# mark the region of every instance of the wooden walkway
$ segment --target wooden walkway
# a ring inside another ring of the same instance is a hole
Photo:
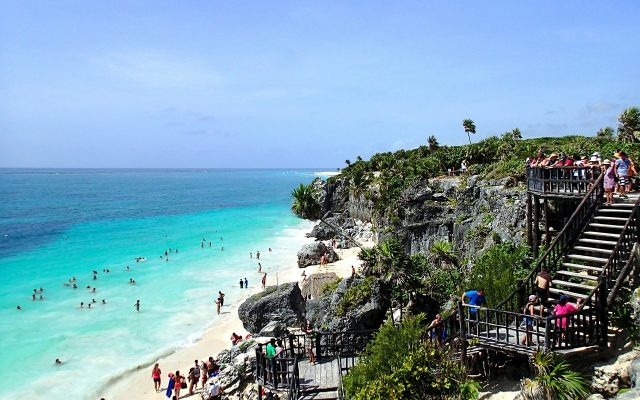
[[[301,390],[305,391],[310,390],[320,390],[332,388],[334,389],[338,387],[339,383],[339,367],[337,358],[325,358],[314,364],[309,363],[308,360],[300,360],[298,365],[299,369]]]

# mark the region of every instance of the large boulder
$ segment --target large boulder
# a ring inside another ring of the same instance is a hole
[[[377,329],[383,322],[390,304],[388,298],[385,294],[380,281],[355,277],[349,277],[340,282],[334,293],[327,294],[307,301],[307,319],[315,328],[325,331],[347,331]],[[351,306],[345,311],[343,306],[339,313],[340,304],[346,292],[351,289],[363,285],[368,285],[366,292],[370,293],[369,297],[357,304]]]
[[[314,237],[319,241],[332,239],[340,237],[336,229],[341,229],[345,223],[345,218],[340,214],[335,214],[328,212],[324,218],[324,222],[321,221],[316,224],[308,236]]]
[[[617,357],[613,363],[602,363],[594,365],[592,381],[592,388],[594,392],[600,393],[606,396],[610,396],[615,394],[622,388],[630,386],[631,380],[630,374],[632,363],[636,360],[640,359],[640,352],[633,350]]]
[[[322,242],[315,242],[308,244],[304,245],[298,253],[298,265],[301,269],[310,265],[315,265],[320,263],[320,258],[324,255],[326,255],[328,259],[327,262],[334,262],[339,260],[337,253],[331,247],[326,245]]]
[[[278,336],[283,333],[287,327],[297,325],[304,320],[305,309],[304,304],[304,300],[297,282],[282,284],[278,286],[272,286],[268,287],[263,291],[250,297],[241,304],[238,310],[239,317],[242,322],[245,329],[253,334],[259,334],[264,329],[268,327],[268,331],[269,336]]]

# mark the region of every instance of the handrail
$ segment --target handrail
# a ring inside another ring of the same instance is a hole
[[[571,246],[582,230],[583,225],[586,225],[586,219],[591,217],[597,208],[598,204],[602,202],[602,197],[604,192],[603,185],[604,174],[600,174],[562,229],[553,240],[543,255],[539,257],[534,268],[530,272],[523,280],[525,287],[519,287],[495,307],[497,309],[502,309],[506,308],[513,309],[521,304],[514,304],[514,300],[521,294],[523,289],[530,293],[536,276],[545,266],[551,273],[551,267],[556,267],[558,262],[565,254],[567,249]]]
[[[615,298],[625,279],[636,260],[637,256],[636,252],[638,244],[637,242],[631,252],[631,255],[623,268],[617,278],[613,288],[611,289],[607,298],[607,304],[611,304]]]
[[[299,376],[298,357],[295,355],[293,364],[292,377],[291,385],[288,392],[288,400],[298,400],[300,396],[300,380]]]
[[[546,194],[568,196],[578,196],[583,194],[589,190],[589,185],[594,183],[597,176],[602,174],[599,166],[526,166],[527,187],[528,191],[537,193]]]

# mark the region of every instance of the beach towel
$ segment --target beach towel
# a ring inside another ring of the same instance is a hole
[[[171,398],[173,389],[174,387],[174,378],[172,377],[169,379],[168,386],[166,393],[166,397]]]

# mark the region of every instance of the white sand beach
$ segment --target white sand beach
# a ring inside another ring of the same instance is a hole
[[[243,336],[247,334],[242,325],[237,312],[239,306],[247,297],[260,291],[260,286],[258,285],[249,290],[244,296],[235,303],[224,307],[219,321],[204,333],[201,339],[194,343],[157,360],[162,371],[162,388],[166,388],[167,374],[178,370],[185,376],[195,360],[203,360],[211,356],[216,356],[218,352],[231,346],[230,337],[233,331]],[[144,366],[122,379],[100,395],[109,400],[151,400],[166,399],[164,391],[158,393],[154,392],[153,382],[151,378],[151,366]],[[331,263],[324,266],[314,265],[305,268],[306,275],[323,272],[334,272],[340,277],[347,277],[351,275],[351,265],[359,270],[360,262],[358,258],[359,248],[336,249],[340,258],[337,262]],[[293,264],[277,271],[277,283],[295,282],[302,283],[302,269]],[[267,286],[275,284],[276,277],[272,273],[268,278]],[[188,390],[183,390],[181,398],[189,397]],[[372,242],[368,242],[362,245],[367,248],[373,246]],[[197,396],[191,398],[200,398],[199,390]]]

